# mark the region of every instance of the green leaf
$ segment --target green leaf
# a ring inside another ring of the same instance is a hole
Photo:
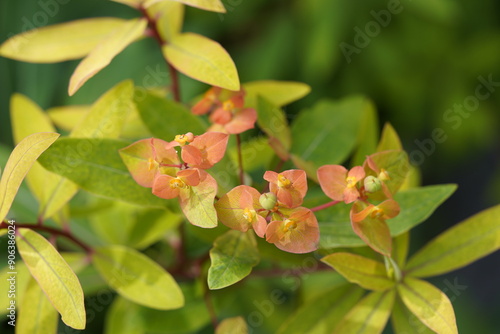
[[[316,298],[303,305],[294,312],[280,327],[277,334],[297,333],[319,334],[331,333],[342,319],[354,306],[363,295],[363,290],[357,286],[351,285],[344,286],[327,291],[325,291]]]
[[[244,167],[246,172],[254,171],[260,168],[260,169],[264,170],[269,164],[274,156],[274,151],[270,147],[267,138],[263,136],[259,136],[245,141],[241,144],[241,151],[243,162]],[[238,162],[238,151],[237,146],[234,146],[230,148],[229,147],[228,152],[234,165],[237,166]],[[228,167],[224,165],[225,169]],[[216,172],[213,174],[217,176]],[[213,166],[217,168],[217,165]]]
[[[57,334],[58,314],[38,284],[36,280],[30,279],[22,300],[19,306],[21,310],[16,326],[16,334]]]
[[[434,334],[435,332],[430,330],[427,326],[418,319],[404,304],[398,296],[395,302],[392,313],[391,320],[392,326],[396,334]]]
[[[215,240],[214,246],[210,251],[211,265],[208,274],[208,285],[211,290],[220,289],[236,283],[248,275],[251,271],[253,267],[259,263],[260,258],[253,230],[248,231],[244,233],[236,230],[230,230]]]
[[[196,80],[212,85],[235,91],[240,90],[240,85],[237,71],[233,61],[228,53],[219,43],[200,35],[193,33],[185,33],[174,36],[171,41],[162,48],[163,54],[167,61],[178,70],[184,74]]]
[[[393,239],[393,243],[392,256],[393,259],[400,268],[402,268],[405,266],[406,260],[408,254],[410,242],[410,233],[406,232],[399,235]]]
[[[42,236],[32,230],[23,228],[18,230],[17,246],[20,254],[31,274],[36,280],[56,310],[61,314],[63,323],[71,327],[77,329],[84,329],[86,321],[83,292],[79,281],[76,275],[51,243]]]
[[[60,135],[56,133],[44,132],[46,133],[36,133],[25,138],[15,147],[10,156],[4,169],[0,182],[0,221],[3,221],[9,210],[20,186],[22,181],[35,161],[36,161],[40,154],[48,148]]]
[[[128,21],[118,28],[114,30],[103,39],[78,65],[70,79],[68,92],[71,97],[84,83],[109,64],[114,57],[122,51],[129,45],[138,39],[142,36],[147,26],[147,20],[143,18],[144,19],[133,19]]]
[[[121,3],[136,9],[139,9],[140,7],[146,0],[110,0],[119,3]]]
[[[350,253],[334,253],[322,258],[321,261],[332,267],[349,281],[357,284],[366,289],[380,291],[386,290],[394,286],[394,282],[388,277],[385,266],[383,263],[358,255]]]
[[[119,156],[118,150],[126,146],[127,142],[111,139],[98,139],[60,138],[49,151],[48,149],[38,160],[46,169],[70,179],[83,189],[95,194],[108,198],[115,199],[138,205],[153,207],[165,207],[168,202],[153,195],[150,189],[139,186],[133,179]]]
[[[281,107],[300,99],[308,94],[311,89],[309,85],[299,82],[266,80],[254,81],[243,84],[246,93],[245,100],[245,106],[257,109],[258,105],[257,97],[260,96],[270,102],[274,106]]]
[[[396,217],[386,221],[389,227],[392,236],[397,236],[409,230],[427,219],[441,203],[445,201],[456,189],[456,185],[437,185],[411,189],[404,191],[398,192],[394,197],[400,206],[400,214]],[[331,208],[317,212],[316,215],[318,219],[320,228],[320,245],[322,248],[345,247],[356,247],[364,245],[363,241],[352,231],[349,214],[349,206],[340,204]]]
[[[433,212],[447,199],[454,193],[457,188],[457,186],[453,184],[447,184],[443,185],[436,185],[409,189],[405,191],[398,192],[394,197],[400,206],[400,214],[394,218],[387,220],[387,223],[391,231],[391,235],[396,236],[408,231],[417,225],[423,222],[432,215]]]
[[[145,92],[139,100],[137,93],[135,100],[141,119],[154,137],[168,141],[172,141],[176,135],[191,132],[196,135],[200,135],[205,132],[206,126],[200,118],[190,112],[191,111],[181,104],[174,101],[157,96],[151,93]]]
[[[286,161],[288,158],[288,154],[291,144],[291,134],[285,114],[280,108],[275,106],[265,98],[258,95],[256,99],[257,103],[257,108],[256,108],[258,115],[257,122],[259,126],[266,134],[270,139],[270,144],[281,159]]]
[[[402,150],[403,148],[399,137],[395,130],[390,123],[385,123],[380,140],[376,149],[376,152],[379,152],[389,150]]]
[[[16,35],[4,42],[0,47],[0,56],[27,62],[38,63],[51,63],[82,58],[98,45],[110,32],[124,25],[125,20],[116,18],[92,18],[73,21],[71,22],[42,27]]]
[[[226,11],[223,4],[220,0],[167,0],[169,1],[177,1],[186,5],[198,8],[209,11],[217,12],[221,13],[225,13]],[[144,4],[146,8],[156,3],[166,1],[166,0],[146,0]]]
[[[452,227],[435,238],[414,255],[409,261],[406,270],[410,275],[420,277],[427,277],[442,274],[460,268],[473,262],[499,249],[500,247],[500,204],[481,212]]]
[[[293,143],[291,151],[293,153],[303,160],[313,162],[317,167],[326,164],[338,164],[344,161],[349,155],[355,146],[358,132],[364,110],[371,107],[369,100],[361,96],[350,96],[339,101],[325,100],[319,102],[311,109],[305,110],[299,113],[297,118],[292,124],[292,133]]]
[[[398,285],[398,292],[405,306],[422,322],[431,329],[437,333],[444,334],[451,334],[458,333],[457,329],[455,316],[452,304],[446,295],[436,287],[429,283],[418,279],[412,278],[407,276],[402,283]]]
[[[162,310],[167,310],[179,308],[184,305],[184,298],[182,292],[173,277],[159,265],[143,254],[127,247],[114,245],[116,246],[99,247],[92,256],[92,262],[105,281],[122,296],[140,305]]]
[[[187,220],[193,225],[205,228],[212,228],[217,226],[217,213],[214,206],[214,202],[217,191],[217,182],[213,177],[204,170],[200,170],[200,182],[198,186],[189,187],[189,192],[180,192],[179,200],[180,206]]]
[[[243,317],[239,316],[239,317],[228,318],[223,320],[217,327],[215,331],[215,334],[248,334],[248,327]]]
[[[144,334],[143,322],[140,313],[140,306],[130,301],[119,296],[117,296],[114,300],[106,316],[104,334],[113,334],[117,333],[124,334]]]
[[[343,319],[333,333],[338,334],[354,333],[361,334],[380,334],[384,329],[391,312],[395,297],[395,290],[388,290],[383,292],[371,292],[356,305],[350,311]]]

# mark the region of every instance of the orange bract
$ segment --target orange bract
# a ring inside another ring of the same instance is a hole
[[[268,171],[263,175],[265,180],[270,182],[270,191],[276,194],[278,201],[288,208],[293,208],[301,205],[307,192],[307,180],[306,173],[302,170],[288,170],[278,174],[278,173],[272,171]]]
[[[222,159],[225,153],[229,137],[227,134],[216,132],[208,132],[203,135],[197,136],[187,145],[183,146],[181,155],[184,162],[189,164],[190,167],[194,168],[207,169],[211,167]]]
[[[357,188],[357,183],[364,178],[365,174],[363,167],[358,166],[354,167],[349,171],[344,167],[340,165],[326,165],[320,167],[317,172],[318,179],[323,192],[332,199],[338,201],[343,201],[347,204],[353,202],[359,198],[360,194]]]

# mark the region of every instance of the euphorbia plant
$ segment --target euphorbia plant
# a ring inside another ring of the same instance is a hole
[[[45,112],[27,97],[16,93],[11,100],[11,118],[16,146],[4,168],[0,184],[0,230],[9,246],[9,253],[19,250],[22,260],[14,259],[0,274],[3,285],[15,270],[16,299],[0,293],[0,304],[19,333],[57,333],[58,312],[67,326],[82,330],[93,318],[92,305],[84,305],[84,297],[101,296],[111,288],[116,293],[106,315],[105,333],[190,333],[212,325],[217,333],[247,332],[310,333],[382,333],[390,316],[395,333],[458,333],[453,308],[445,294],[422,278],[442,274],[472,262],[500,248],[499,205],[484,211],[443,233],[407,260],[410,229],[421,223],[456,190],[454,185],[420,186],[394,129],[387,124],[379,137],[373,104],[363,96],[350,96],[340,100],[323,100],[300,112],[290,126],[281,107],[299,99],[310,91],[306,84],[294,82],[258,81],[240,84],[235,65],[220,44],[200,35],[181,31],[184,5],[224,13],[221,1],[120,0],[138,11],[137,19],[97,18],[65,23],[14,36],[0,46],[0,55],[28,62],[54,62],[85,57],[74,72],[68,87],[71,95],[133,41],[149,36],[157,41],[172,78],[167,97],[124,81],[109,89],[91,106],[65,107]],[[10,208],[27,172],[27,183],[38,203],[39,212],[35,220],[21,223]],[[182,102],[177,72],[210,85],[203,95]],[[286,295],[297,294],[299,286],[306,297],[295,304],[296,310],[284,306]],[[282,278],[265,282],[261,277]]]

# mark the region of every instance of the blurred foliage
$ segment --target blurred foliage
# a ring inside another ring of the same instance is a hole
[[[414,230],[415,249],[448,226],[498,202],[500,198],[500,92],[500,61],[500,2],[493,0],[470,1],[434,0],[371,0],[362,2],[345,0],[274,1],[254,0],[222,0],[228,11],[225,15],[187,8],[185,31],[197,32],[219,41],[230,53],[236,64],[242,82],[267,79],[303,81],[312,87],[311,93],[285,110],[292,123],[297,111],[324,97],[337,98],[359,93],[370,96],[379,111],[382,123],[389,120],[397,130],[410,157],[422,170],[423,184],[444,183],[459,183],[458,192],[436,212],[427,224]],[[147,88],[168,83],[168,72],[153,40],[142,40],[128,48],[107,67],[72,97],[67,96],[67,86],[76,61],[53,64],[31,64],[0,58],[0,143],[5,147],[12,147],[8,100],[14,92],[24,93],[44,108],[72,104],[88,104],[122,79],[132,78],[137,85]],[[499,253],[448,276],[435,279],[433,283],[443,290],[456,279],[468,288],[453,297],[453,292],[449,290],[457,314],[458,326],[465,331],[494,332],[500,324],[489,323],[500,310],[500,290],[491,277],[500,277]],[[0,1],[0,42],[19,32],[42,26],[86,17],[105,16],[135,17],[134,11],[122,5],[104,0],[72,1],[43,0],[39,1]],[[489,76],[493,82],[489,96],[471,108],[470,113],[454,114],[454,121],[446,117],[448,110],[473,100],[478,85]],[[182,101],[188,101],[206,89],[206,85],[181,76]],[[14,207],[21,217],[32,216],[36,209],[29,205],[34,202],[23,187]],[[369,41],[347,60],[339,46],[344,43],[355,46],[360,31],[367,33]],[[273,288],[273,279],[266,288],[254,282],[247,284],[256,286],[238,292],[252,294],[251,298],[265,298]],[[398,3],[398,14],[391,14],[385,27],[369,31],[383,11]],[[280,307],[275,315],[277,324],[289,310]],[[440,128],[444,134],[439,141],[433,140],[434,130]],[[287,306],[295,301],[287,299]]]

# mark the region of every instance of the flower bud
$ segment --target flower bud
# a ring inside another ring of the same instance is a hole
[[[380,190],[382,186],[382,182],[376,177],[369,175],[371,176],[367,176],[364,180],[364,185],[365,191],[369,193],[373,193]]]
[[[271,210],[275,207],[277,200],[276,194],[269,192],[261,195],[259,199],[259,202],[263,208],[267,210]]]

